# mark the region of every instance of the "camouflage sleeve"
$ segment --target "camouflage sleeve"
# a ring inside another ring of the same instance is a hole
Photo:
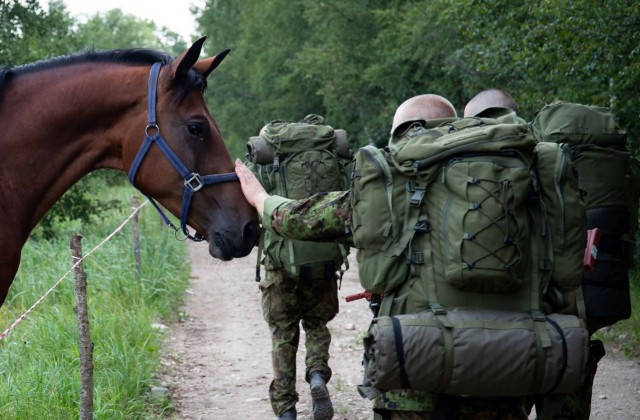
[[[350,226],[350,191],[336,191],[338,192],[319,193],[305,199],[297,200],[291,200],[275,196],[269,197],[265,203],[263,225],[267,228],[272,230],[284,238],[291,239],[315,241],[335,241],[351,245],[352,238]]]

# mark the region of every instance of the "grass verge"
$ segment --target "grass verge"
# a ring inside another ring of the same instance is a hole
[[[183,242],[175,240],[172,230],[164,227],[151,206],[144,206],[139,217],[141,249],[141,279],[137,277],[133,252],[131,223],[102,247],[84,260],[84,267],[87,274],[91,337],[94,344],[94,406],[96,419],[133,419],[154,417],[149,412],[148,391],[159,367],[162,333],[153,328],[152,323],[175,320],[187,286],[189,270]],[[4,419],[72,419],[79,418],[80,386],[77,323],[74,311],[75,300],[73,273],[21,323],[0,344],[0,417]],[[85,254],[112,232],[130,213],[130,187],[118,187],[116,192],[122,204],[101,215],[101,220],[81,230],[71,222],[58,225],[56,238],[49,240],[30,240],[23,250],[21,265],[5,303],[0,310],[0,328],[4,330],[39,298],[71,267],[70,241],[73,234],[83,235],[82,247]]]

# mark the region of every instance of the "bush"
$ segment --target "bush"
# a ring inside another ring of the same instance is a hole
[[[79,229],[101,219],[105,213],[116,207],[118,203],[115,198],[101,194],[107,187],[123,185],[127,182],[126,177],[122,172],[104,170],[91,173],[83,178],[63,195],[44,216],[32,234],[33,239],[39,239],[50,240],[56,237],[56,232],[60,232],[61,224],[75,223]]]

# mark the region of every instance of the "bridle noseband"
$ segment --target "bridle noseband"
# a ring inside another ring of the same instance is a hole
[[[135,177],[139,168],[151,145],[155,143],[182,177],[184,181],[184,190],[180,218],[181,229],[188,239],[199,242],[205,238],[199,233],[190,234],[187,227],[187,217],[193,194],[198,191],[204,186],[234,181],[239,181],[236,172],[201,176],[197,173],[189,171],[169,146],[161,134],[156,119],[156,101],[158,77],[162,63],[158,62],[152,65],[148,83],[148,121],[145,131],[145,138],[133,162],[128,174],[129,181],[135,187]],[[167,217],[156,202],[148,194],[143,193],[156,209],[165,223],[177,233],[178,229]],[[151,134],[154,130],[155,134]]]

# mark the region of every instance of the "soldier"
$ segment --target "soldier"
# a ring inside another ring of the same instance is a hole
[[[306,365],[305,378],[309,383],[312,400],[312,415],[314,420],[331,420],[334,412],[327,385],[333,373],[329,365],[331,336],[327,323],[333,319],[339,310],[337,291],[338,273],[349,250],[339,244],[295,241],[282,238],[272,232],[266,232],[261,237],[260,248],[265,257],[259,261],[265,268],[265,278],[257,278],[262,295],[262,307],[264,319],[268,323],[272,337],[272,351],[273,379],[270,385],[269,395],[272,408],[279,420],[294,420],[297,416],[296,404],[299,398],[296,389],[296,355],[299,345],[301,324],[305,332]],[[272,145],[263,140],[270,135],[280,139],[288,133],[298,140],[296,149],[293,141],[289,141],[287,153],[279,149],[278,164],[274,164],[274,156],[262,161],[256,156],[246,164],[256,173],[264,175],[263,182],[276,193],[294,198],[304,198],[316,192],[343,189],[348,179],[341,168],[343,161],[335,157],[334,165],[327,164],[330,154],[324,149],[325,139],[321,134],[329,130],[332,134],[338,131],[326,126],[322,117],[311,113],[301,123],[286,123],[282,121],[266,125],[261,131],[261,137],[254,138],[256,146],[261,138],[264,144]],[[346,133],[342,129],[343,139],[346,144]]]
[[[544,396],[530,399],[529,406],[535,401],[537,420],[572,419],[588,419],[590,415],[593,382],[595,377],[598,362],[605,354],[603,343],[599,340],[591,340],[590,345],[589,360],[587,365],[588,371],[584,385],[576,393]],[[486,117],[493,118],[505,115],[509,113],[519,113],[519,107],[511,95],[504,91],[496,88],[489,88],[475,95],[466,105],[464,112],[464,117]]]

